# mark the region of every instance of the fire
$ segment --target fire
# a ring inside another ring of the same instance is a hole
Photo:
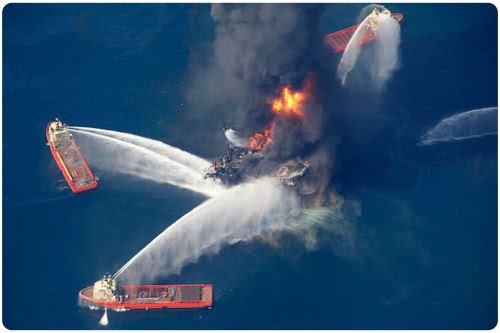
[[[300,118],[304,115],[303,108],[306,101],[311,94],[312,82],[312,76],[309,76],[304,83],[303,89],[299,91],[293,91],[290,85],[288,85],[282,88],[279,96],[271,100],[271,112],[276,116],[291,116]],[[248,146],[251,151],[259,151],[261,150],[273,142],[273,130],[276,122],[273,120],[264,131],[255,134],[249,138]]]
[[[250,150],[255,151],[259,151],[263,149],[264,147],[272,142],[271,134],[273,125],[270,126],[270,127],[266,129],[261,133],[257,133],[251,137],[250,136],[248,147],[249,145]]]
[[[272,103],[272,111],[276,114],[283,114],[301,117],[303,114],[302,109],[304,100],[306,99],[305,93],[301,91],[293,92],[290,86],[287,86],[282,89],[280,96],[274,99]]]

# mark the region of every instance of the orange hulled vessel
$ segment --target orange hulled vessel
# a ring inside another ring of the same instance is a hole
[[[75,193],[97,188],[97,181],[93,175],[74,140],[73,136],[69,132],[68,126],[57,119],[48,123],[46,129],[46,135],[49,146],[53,156],[63,174],[63,175],[71,189]]]
[[[188,308],[210,308],[212,305],[212,285],[208,284],[186,284],[164,285],[139,285],[135,286],[125,285],[121,286],[110,274],[106,274],[102,279],[98,281],[92,286],[82,289],[79,294],[79,304],[94,310],[102,308],[108,308],[117,311],[124,311],[136,309]]]
[[[392,13],[387,10],[380,11],[375,8],[369,16],[367,21],[365,25],[366,30],[362,37],[359,41],[359,45],[363,45],[374,40],[378,38],[378,24],[377,19],[379,15],[386,14],[391,16],[395,20],[399,23],[401,22],[404,16],[402,13]],[[336,53],[344,51],[359,25],[359,24],[350,27],[327,35],[324,39],[325,43],[332,47],[333,51]]]

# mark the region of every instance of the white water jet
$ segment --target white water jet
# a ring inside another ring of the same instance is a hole
[[[209,162],[204,159],[175,147],[171,146],[160,141],[155,140],[128,133],[102,129],[85,127],[70,126],[71,129],[89,132],[110,137],[142,147],[155,152],[176,161],[177,162],[185,165],[195,170],[201,170],[206,167]]]
[[[71,133],[80,136],[77,141],[80,146],[88,148],[89,152],[86,157],[88,162],[97,168],[131,175],[160,183],[168,183],[178,187],[185,188],[202,194],[210,198],[224,190],[223,186],[208,179],[203,179],[203,167],[210,166],[209,162],[188,153],[154,140],[139,137],[116,132],[111,136],[106,135],[102,130],[92,129],[92,131],[72,128]]]
[[[243,139],[244,138],[239,137],[236,131],[230,128],[224,132],[226,138],[230,144],[236,147],[246,147],[248,144],[247,140]]]
[[[107,313],[107,308],[105,308],[104,313],[102,317],[99,322],[99,324],[103,326],[107,326],[109,323]]]
[[[250,239],[266,231],[285,228],[291,219],[299,213],[299,201],[295,193],[282,185],[274,178],[263,178],[233,187],[215,197],[210,199],[198,206],[171,225],[140,251],[115,273],[114,278],[120,277],[129,283],[136,283],[153,281],[158,276],[179,273],[186,264],[196,262],[201,255],[217,253],[223,246]]]
[[[429,145],[442,142],[457,141],[474,138],[478,138],[490,135],[496,135],[498,131],[498,116],[497,107],[488,107],[486,108],[476,109],[452,115],[452,116],[442,119],[439,123],[425,133],[420,139],[420,145]]]
[[[342,85],[345,85],[348,75],[356,65],[363,45],[361,44],[362,40],[374,33],[378,36],[372,43],[374,43],[374,55],[368,59],[367,67],[375,83],[379,86],[383,86],[386,80],[390,78],[393,72],[397,68],[398,62],[398,51],[400,40],[400,27],[398,22],[392,18],[390,12],[382,7],[382,11],[376,9],[361,22],[348,43],[337,68],[337,73]]]

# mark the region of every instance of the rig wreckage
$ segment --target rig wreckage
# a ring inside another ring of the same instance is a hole
[[[243,180],[243,174],[240,167],[244,164],[247,165],[256,164],[265,157],[261,150],[258,151],[243,147],[239,147],[229,144],[229,149],[224,155],[216,160],[208,167],[204,171],[204,179],[210,178],[218,182],[229,184],[235,184]],[[298,159],[289,161],[281,165],[272,175],[279,180],[282,184],[293,187],[297,184],[307,171],[310,165],[310,161]]]

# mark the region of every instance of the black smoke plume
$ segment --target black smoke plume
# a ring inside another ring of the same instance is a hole
[[[266,158],[257,166],[253,165],[257,173],[267,172],[282,162],[299,156],[322,161],[324,167],[312,169],[321,170],[321,174],[311,178],[328,183],[333,160],[334,144],[331,133],[325,130],[329,125],[331,109],[328,98],[334,71],[334,57],[330,50],[326,50],[323,40],[324,35],[318,26],[324,6],[305,4],[214,4],[209,12],[215,24],[213,38],[206,49],[206,57],[194,56],[186,79],[185,96],[185,106],[181,115],[181,122],[199,125],[184,131],[196,142],[195,152],[212,159],[222,153],[225,147],[222,127],[224,123],[236,129],[241,136],[248,137],[262,130],[274,120],[273,142],[265,151]],[[287,119],[274,116],[270,111],[270,100],[278,96],[281,88],[288,85],[294,90],[301,90],[310,83],[308,98],[304,106],[304,116],[300,119]]]

